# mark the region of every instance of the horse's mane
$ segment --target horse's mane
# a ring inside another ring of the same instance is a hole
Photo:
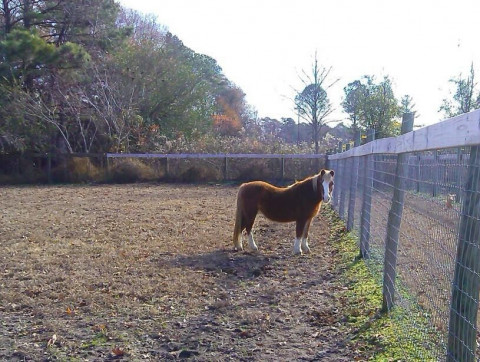
[[[287,188],[298,187],[298,185],[303,184],[304,184],[309,181],[310,181],[315,177],[318,175],[312,175],[314,176],[309,176],[301,180],[295,180],[295,182],[287,187]]]

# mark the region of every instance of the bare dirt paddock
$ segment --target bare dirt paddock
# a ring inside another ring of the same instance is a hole
[[[296,258],[292,255],[294,226],[271,223],[259,216],[256,223],[256,239],[261,253],[233,253],[231,243],[236,187],[223,186],[161,185],[110,186],[0,187],[0,360],[73,360],[102,361],[111,359],[132,360],[163,360],[187,358],[200,361],[273,361],[352,360],[359,357],[346,342],[341,326],[342,313],[339,298],[344,289],[338,284],[334,261],[337,256],[327,242],[329,231],[327,221],[320,216],[312,224],[310,242],[313,254]]]

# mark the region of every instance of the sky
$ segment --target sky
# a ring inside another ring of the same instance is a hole
[[[257,110],[259,117],[281,118],[290,117],[297,120],[293,98],[304,86],[305,74],[311,74],[316,53],[319,66],[331,69],[327,84],[339,80],[326,92],[335,110],[330,121],[344,121],[348,124],[348,116],[342,111],[343,89],[349,83],[366,75],[373,75],[378,82],[388,75],[393,82],[394,95],[399,99],[407,94],[412,97],[417,112],[416,125],[428,125],[446,118],[438,111],[444,98],[451,98],[452,86],[449,80],[460,75],[467,76],[472,62],[478,75],[480,71],[480,45],[479,37],[480,1],[475,0],[235,0],[119,0],[123,6],[156,16],[158,21],[194,51],[214,58],[222,69],[225,76],[245,92],[247,102]]]

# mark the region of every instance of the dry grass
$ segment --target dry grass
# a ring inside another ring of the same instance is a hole
[[[8,187],[0,189],[2,208],[0,212],[1,267],[0,310],[0,360],[64,360],[68,358],[83,360],[105,360],[111,358],[125,358],[129,360],[161,360],[188,357],[203,361],[230,360],[350,360],[359,352],[350,351],[344,344],[345,337],[340,330],[341,319],[340,288],[335,283],[335,254],[327,242],[329,231],[328,222],[320,217],[312,223],[311,236],[312,256],[292,257],[294,225],[270,223],[260,216],[256,223],[257,239],[261,253],[232,253],[231,240],[236,187],[219,186],[163,185],[120,185],[106,186]],[[318,318],[329,315],[328,322]]]

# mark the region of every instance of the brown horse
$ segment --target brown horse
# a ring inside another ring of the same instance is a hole
[[[333,189],[334,170],[321,170],[320,173],[283,188],[276,187],[263,181],[255,181],[242,184],[239,189],[237,199],[237,205],[233,241],[235,250],[243,250],[241,235],[243,230],[246,229],[250,248],[256,251],[258,248],[254,241],[251,231],[258,211],[272,221],[285,222],[296,222],[296,237],[294,245],[294,254],[310,253],[310,249],[308,245],[308,233],[311,221],[318,214],[322,201],[326,202],[330,200]]]

